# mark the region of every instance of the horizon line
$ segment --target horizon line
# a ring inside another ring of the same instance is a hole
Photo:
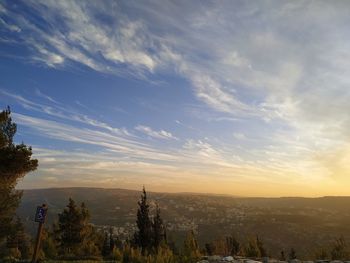
[[[218,196],[236,198],[263,198],[267,199],[290,198],[297,198],[312,199],[323,198],[346,197],[350,197],[350,195],[334,195],[314,196],[310,197],[302,196],[253,196],[247,196],[228,194],[213,193],[199,192],[173,192],[151,191],[146,191],[149,193],[170,194],[197,195]],[[78,186],[68,186],[66,187],[54,187],[32,188],[16,188],[16,190],[27,191],[39,190],[62,189],[82,189],[86,188],[93,189],[118,190],[120,190],[135,191],[135,192],[139,191],[141,192],[143,190],[139,190],[127,188],[116,188],[100,187]]]

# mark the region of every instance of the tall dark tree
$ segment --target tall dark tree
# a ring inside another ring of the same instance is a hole
[[[145,255],[147,250],[151,249],[152,239],[152,223],[149,214],[149,205],[147,199],[147,194],[144,186],[143,189],[140,200],[139,199],[138,205],[139,207],[137,213],[137,222],[136,220],[138,230],[136,232],[134,236],[134,242],[137,246],[141,248],[141,251],[143,255]]]
[[[107,232],[105,232],[104,241],[102,251],[102,255],[105,259],[106,258],[110,255],[111,251],[110,246],[109,237]]]
[[[56,240],[58,241],[59,251],[61,255],[69,257],[73,256],[77,256],[88,258],[91,256],[95,256],[99,254],[99,250],[95,243],[97,236],[92,226],[89,222],[90,214],[84,203],[82,203],[80,208],[75,204],[74,200],[70,198],[69,203],[62,213],[57,216],[59,216],[58,225],[56,232]]]
[[[110,227],[109,232],[109,243],[110,251],[112,252],[115,247],[116,243],[115,245],[115,241],[113,235],[113,231],[112,227]]]
[[[5,244],[4,240],[16,230],[15,212],[21,200],[22,192],[14,189],[19,179],[23,177],[29,172],[34,171],[38,165],[38,161],[32,158],[32,149],[24,144],[20,144],[16,145],[14,142],[14,138],[17,128],[16,124],[12,122],[10,107],[0,113],[0,245]]]
[[[153,219],[152,222],[152,245],[155,251],[157,252],[159,247],[160,247],[161,243],[166,241],[166,230],[162,219],[160,215],[160,209],[157,203],[156,206],[156,214]]]
[[[62,213],[59,214],[58,228],[56,232],[57,236],[57,240],[59,244],[60,252],[63,254],[68,254],[73,253],[76,249],[82,242],[81,231],[83,226],[81,224],[81,214],[79,209],[76,205],[73,199],[69,198],[69,203]]]

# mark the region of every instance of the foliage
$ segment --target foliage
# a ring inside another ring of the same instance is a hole
[[[129,262],[138,263],[142,263],[144,260],[141,250],[137,247],[136,248],[131,246],[128,244],[126,244],[123,249],[123,255],[122,262],[125,263],[131,263]]]
[[[329,259],[329,254],[327,249],[323,247],[319,248],[318,250],[316,250],[315,254],[315,258],[319,260],[325,260]]]
[[[347,259],[348,255],[348,253],[346,249],[346,243],[344,238],[343,237],[339,237],[341,238],[336,239],[332,245],[331,244],[330,255],[332,260],[343,260]]]
[[[160,216],[160,209],[157,203],[156,208],[156,214],[153,219],[152,222],[152,247],[157,254],[158,250],[162,243],[166,243],[166,230],[164,226],[162,218]]]
[[[261,239],[259,239],[258,235],[256,238],[256,242],[259,252],[259,256],[262,257],[266,257],[268,256],[267,253],[266,249]]]
[[[38,165],[38,161],[32,158],[32,149],[24,144],[23,143],[16,145],[13,140],[17,130],[17,126],[12,121],[10,107],[0,113],[0,255],[4,256],[7,254],[11,257],[20,257],[21,251],[17,246],[18,253],[14,251],[15,247],[10,251],[4,247],[6,238],[13,238],[22,230],[17,228],[21,226],[15,221],[15,212],[21,200],[22,192],[14,189],[19,179],[25,176],[29,172],[34,171]],[[23,254],[27,254],[27,248],[22,246],[21,249]]]
[[[229,255],[233,256],[238,254],[240,250],[240,244],[234,236],[234,235],[230,236],[226,236],[225,238],[221,238],[214,241],[210,243],[205,244],[205,250],[204,250],[207,254],[208,255],[222,255],[229,256]]]
[[[16,232],[15,232],[18,250],[20,251],[21,255],[20,259],[25,260],[31,258],[32,253],[32,249],[30,241],[30,239],[26,233],[25,232],[24,227],[19,217],[18,219],[18,216],[15,224],[15,228]]]
[[[243,251],[242,251],[244,256],[254,258],[266,257],[267,256],[267,252],[263,243],[261,239],[260,240],[258,236],[254,237],[256,238],[252,238],[248,239],[247,243],[243,249]]]
[[[143,189],[140,201],[138,203],[139,209],[138,207],[137,216],[137,222],[136,220],[138,231],[135,233],[134,238],[134,244],[142,249],[141,250],[142,255],[145,255],[147,250],[150,250],[152,242],[152,223],[150,219],[149,212],[149,205],[147,199],[147,194],[144,186]]]
[[[154,254],[149,255],[147,259],[147,263],[174,263],[178,261],[170,248],[166,246],[159,246],[157,252]]]
[[[92,225],[89,222],[90,214],[84,203],[81,204],[80,208],[76,206],[74,200],[70,198],[69,203],[62,213],[58,215],[59,217],[57,228],[55,231],[56,240],[57,242],[59,253],[64,258],[98,258],[100,255],[100,248],[96,245],[100,242],[99,237]]]
[[[137,225],[137,230],[134,235],[133,244],[141,249],[141,254],[146,255],[149,253],[153,253],[157,254],[158,250],[160,246],[166,244],[166,229],[163,223],[163,221],[160,215],[160,209],[157,203],[155,213],[151,220],[150,214],[150,210],[149,205],[147,199],[147,194],[144,186],[141,197],[138,203],[137,219],[136,223]]]
[[[111,253],[110,259],[114,261],[120,262],[121,260],[122,262],[123,256],[123,250],[116,247],[114,247]]]
[[[58,254],[57,243],[55,237],[55,230],[57,230],[57,225],[54,224],[53,227],[54,230],[50,232],[45,228],[44,228],[42,233],[41,252],[41,257],[38,258],[42,259],[53,259],[57,258]]]
[[[111,251],[110,246],[108,233],[106,231],[105,234],[103,243],[102,254],[102,255],[105,259],[106,258],[110,255]]]
[[[187,263],[197,262],[200,259],[201,255],[199,248],[198,243],[195,237],[194,231],[192,230],[190,231],[189,231],[186,238],[184,242],[182,257],[182,262]]]

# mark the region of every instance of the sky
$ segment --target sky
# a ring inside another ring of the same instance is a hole
[[[214,193],[244,196],[303,196],[350,195],[350,1],[223,1],[132,1],[67,1],[41,0],[9,1],[0,1],[0,105],[3,109],[10,104],[13,119],[18,125],[16,140],[32,146],[34,157],[39,160],[39,169],[25,176],[18,188],[40,188],[78,186],[141,189],[144,184],[149,191]]]

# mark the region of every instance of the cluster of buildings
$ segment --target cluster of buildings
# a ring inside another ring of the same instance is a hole
[[[287,261],[282,261],[275,259],[271,259],[267,257],[260,259],[256,259],[256,260],[240,257],[224,256],[214,255],[212,256],[205,256],[199,261],[196,263],[219,263],[219,262],[223,263],[227,262],[238,263],[350,263],[350,261],[330,260],[318,260],[314,261],[306,260],[308,261],[303,261],[296,259],[291,260]]]

